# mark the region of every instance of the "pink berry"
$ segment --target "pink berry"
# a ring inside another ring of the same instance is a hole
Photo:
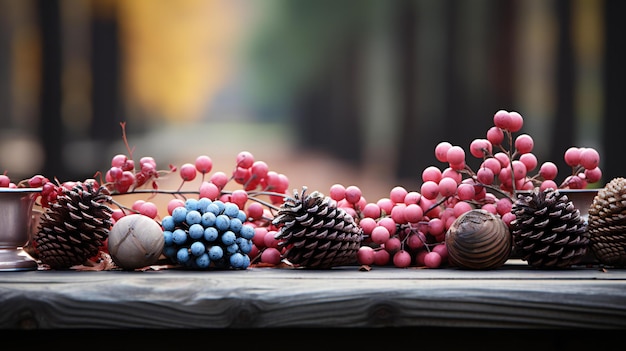
[[[435,148],[435,156],[438,161],[443,162],[448,162],[447,158],[447,154],[448,150],[453,146],[448,142],[440,142]]]
[[[475,139],[471,142],[470,147],[470,151],[471,155],[477,158],[482,159],[486,155],[490,155],[492,152],[492,144],[486,139]]]
[[[457,218],[463,214],[473,209],[473,207],[467,202],[463,201],[459,201],[454,205],[453,210],[453,214],[455,218]]]
[[[552,162],[547,161],[542,164],[539,171],[539,175],[542,177],[546,180],[554,180],[556,177],[558,170],[557,165]]]
[[[494,114],[493,121],[495,126],[499,128],[507,130],[509,126],[510,120],[511,118],[509,112],[505,110],[499,110]]]
[[[388,241],[390,237],[390,235],[389,231],[386,227],[382,226],[379,225],[373,229],[371,234],[370,236],[372,241],[377,244],[382,244]]]
[[[118,154],[114,156],[111,161],[111,166],[113,167],[117,167],[122,168],[128,159],[126,155],[122,154]]]
[[[396,252],[393,256],[393,262],[394,266],[400,268],[404,268],[408,267],[411,263],[411,256],[408,251],[402,250],[401,250]]]
[[[416,223],[422,220],[423,218],[423,211],[421,207],[419,205],[415,204],[408,204],[404,209],[404,216],[405,220],[409,223]]]
[[[580,164],[581,158],[581,151],[579,148],[575,147],[570,147],[565,151],[564,156],[564,160],[568,166],[573,167],[574,167]]]
[[[10,178],[6,175],[4,174],[0,174],[0,187],[9,187],[9,185],[11,182]]]
[[[364,235],[371,235],[372,230],[377,226],[376,220],[373,218],[368,217],[364,217],[359,221],[359,225],[362,229]]]
[[[448,177],[446,177],[441,179],[438,185],[439,193],[444,197],[452,196],[452,195],[456,194],[458,184],[457,184],[456,180]]]
[[[264,209],[262,204],[255,202],[251,202],[248,206],[246,210],[247,217],[254,221],[255,220],[261,219],[264,213]]]
[[[245,204],[248,200],[248,194],[245,190],[239,189],[232,191],[231,198],[231,202],[235,203],[239,208],[240,210],[244,209]]]
[[[599,153],[594,149],[592,148],[584,148],[580,153],[580,164],[586,169],[593,169],[597,167],[598,167],[600,159]]]
[[[437,198],[439,194],[439,185],[433,181],[425,181],[421,186],[420,191],[423,197],[432,200]]]
[[[406,224],[407,222],[406,218],[404,216],[404,210],[407,206],[403,203],[396,203],[392,209],[391,213],[391,217],[396,224]]]
[[[141,207],[146,201],[141,199],[139,199],[135,201],[131,207],[131,209],[136,210],[134,211],[139,211],[139,210]]]
[[[419,192],[415,191],[412,191],[408,192],[403,201],[404,203],[408,205],[411,204],[417,204],[419,203],[421,199],[421,195]]]
[[[375,219],[379,218],[381,214],[381,210],[379,206],[377,204],[373,203],[367,203],[361,210],[364,217],[365,218],[371,218]]]
[[[281,256],[280,252],[277,248],[271,247],[269,247],[264,249],[261,255],[261,261],[268,264],[277,265],[281,262]]]
[[[513,213],[509,212],[502,214],[502,219],[504,223],[508,226],[510,226],[511,221],[515,219],[516,217]]]
[[[506,167],[509,166],[510,162],[509,158],[506,153],[502,152],[497,152],[499,153],[494,154],[494,158],[495,158],[500,162],[500,166],[502,167]]]
[[[177,198],[173,198],[175,199],[172,199],[168,202],[167,207],[168,214],[171,215],[174,209],[178,207],[185,207],[185,201],[182,201],[184,200]]]
[[[383,217],[385,218],[381,218],[378,222],[378,226],[380,226],[385,227],[388,231],[390,235],[394,235],[396,232],[397,227],[395,226],[397,225],[395,221],[390,217]]]
[[[157,217],[158,213],[158,208],[156,204],[152,202],[148,201],[146,201],[141,205],[139,209],[139,213],[143,215],[153,219]]]
[[[526,167],[527,171],[531,171],[535,169],[537,165],[538,162],[536,156],[532,153],[527,153],[522,155],[521,155],[519,159]]]
[[[345,198],[349,203],[354,204],[358,203],[361,198],[362,194],[362,193],[359,187],[353,185],[346,187],[345,194]]]
[[[490,168],[480,168],[477,172],[477,178],[479,182],[488,185],[492,184],[495,178],[495,176],[493,172]]]
[[[506,213],[511,211],[512,207],[512,203],[510,199],[506,197],[502,197],[496,201],[496,210],[498,214],[502,216]]]
[[[440,243],[442,244],[435,245],[432,250],[432,251],[437,253],[441,256],[442,262],[445,262],[447,260],[448,256],[448,252],[447,247],[445,243]]]
[[[462,180],[462,174],[456,170],[451,168],[450,166],[442,171],[442,178],[446,178],[444,177],[455,179],[458,185],[459,184],[460,184]]]
[[[524,154],[528,153],[532,151],[534,146],[534,142],[531,136],[527,134],[523,134],[516,137],[515,141],[515,145],[516,151],[520,154]]]
[[[207,198],[211,200],[213,200],[217,199],[220,194],[220,190],[217,185],[208,181],[203,181],[199,189],[199,194],[200,198]]]
[[[438,236],[444,233],[445,228],[445,224],[441,219],[437,218],[431,218],[428,224],[428,233],[434,236]]]
[[[390,257],[391,257],[388,251],[384,250],[375,250],[374,264],[379,266],[383,266],[388,264],[390,261]]]
[[[268,232],[267,228],[265,227],[257,227],[254,229],[255,231],[253,238],[251,239],[253,243],[257,248],[262,249],[266,247],[265,244],[265,237]]]
[[[329,194],[330,198],[336,201],[339,201],[345,199],[346,188],[341,184],[333,184],[330,188]]]
[[[185,181],[190,181],[194,180],[197,174],[197,171],[194,164],[189,163],[184,163],[180,168],[180,174],[181,178]]]
[[[451,165],[457,165],[463,163],[465,160],[465,151],[459,146],[453,146],[448,149],[447,156],[447,162]]]
[[[499,128],[495,126],[493,126],[488,130],[486,135],[488,140],[491,144],[496,146],[501,145],[504,139],[504,132]]]
[[[236,160],[236,166],[239,167],[245,168],[249,168],[253,165],[254,161],[254,157],[253,156],[250,152],[246,151],[242,151],[237,155]]]
[[[228,182],[228,177],[225,173],[220,171],[221,172],[216,172],[212,174],[209,180],[211,183],[215,184],[218,188],[218,189],[222,190]]]
[[[586,169],[584,172],[586,178],[589,183],[594,183],[600,181],[602,177],[602,171],[597,167],[596,167],[592,169]]]
[[[263,161],[255,161],[252,166],[251,169],[251,174],[256,177],[260,179],[265,178],[269,170],[269,168],[267,164]]]
[[[401,240],[397,237],[392,237],[384,243],[384,249],[388,251],[391,255],[397,252],[402,248],[402,244]]]
[[[385,214],[390,214],[394,204],[389,198],[382,198],[378,200],[376,204],[378,205],[382,212],[383,210]]]
[[[475,189],[474,185],[467,183],[463,183],[459,185],[458,186],[457,191],[457,195],[459,199],[464,201],[469,200],[473,198],[475,194]],[[492,180],[493,182],[493,178],[492,176]]]
[[[279,241],[280,240],[276,239],[277,231],[272,231],[267,232],[264,237],[264,241],[265,247],[270,248],[277,248],[278,246]]]
[[[542,191],[543,191],[550,188],[555,190],[559,188],[558,187],[556,183],[552,180],[544,180],[540,185],[539,189]]]
[[[415,250],[422,248],[425,245],[426,239],[424,234],[420,232],[416,232],[418,233],[413,233],[408,236],[407,240],[407,244],[410,249]]]
[[[375,252],[373,248],[369,246],[362,246],[358,249],[357,254],[357,259],[359,264],[364,265],[370,265],[374,264],[375,258]]]
[[[422,181],[424,182],[429,181],[433,181],[437,183],[438,183],[442,176],[442,172],[441,171],[438,167],[434,166],[430,166],[425,168],[422,172]]]
[[[424,257],[424,263],[426,267],[431,268],[439,268],[442,262],[442,258],[440,254],[436,252],[432,251],[427,253],[426,253]]]
[[[405,198],[408,193],[408,192],[404,187],[400,186],[396,186],[390,190],[390,200],[395,203],[403,203]]]
[[[527,174],[527,170],[526,165],[522,162],[518,160],[514,160],[512,163],[513,172],[515,180],[519,180],[524,178]]]
[[[203,174],[209,173],[212,169],[213,164],[212,160],[209,156],[203,155],[196,157],[195,163],[195,167],[197,171]]]
[[[523,123],[523,117],[518,112],[512,111],[509,114],[508,130],[511,132],[517,132],[522,129]]]

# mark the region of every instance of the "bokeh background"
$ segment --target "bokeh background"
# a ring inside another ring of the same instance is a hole
[[[161,169],[192,161],[202,153],[214,159],[214,170],[232,172],[237,152],[247,150],[290,179],[291,188],[307,187],[325,192],[334,183],[360,186],[366,198],[384,197],[395,184],[418,190],[422,170],[431,165],[446,167],[434,158],[434,146],[442,140],[467,148],[472,139],[484,137],[498,109],[519,111],[526,119],[522,132],[533,135],[538,162],[553,161],[559,166],[559,180],[569,174],[562,155],[569,146],[593,147],[600,151],[604,182],[626,174],[625,147],[626,121],[622,104],[626,101],[624,64],[625,2],[620,0],[157,0],[0,0],[0,170],[16,180],[39,173],[62,181],[92,178],[97,171],[106,172],[115,153],[126,153],[119,122],[125,122],[135,159],[152,155]]]

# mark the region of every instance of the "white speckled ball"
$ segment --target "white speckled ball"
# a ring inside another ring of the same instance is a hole
[[[110,231],[108,239],[108,249],[112,259],[121,268],[130,270],[149,266],[156,263],[161,255],[164,245],[164,240],[163,231],[160,225],[154,220],[146,216],[139,214],[131,214],[121,218],[115,223]]]

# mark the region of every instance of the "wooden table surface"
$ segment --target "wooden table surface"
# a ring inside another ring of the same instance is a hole
[[[355,266],[339,267],[324,271],[282,268],[249,268],[245,270],[213,271],[191,271],[174,269],[139,271],[29,271],[0,273],[0,329],[114,328],[223,328],[342,327],[389,327],[551,328],[620,329],[626,327],[626,270],[595,267],[578,267],[562,270],[542,270],[530,268],[525,262],[510,260],[501,268],[488,271],[475,271],[450,268],[433,269],[378,267],[366,272]]]

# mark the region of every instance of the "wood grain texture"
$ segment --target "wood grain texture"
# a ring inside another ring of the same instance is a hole
[[[477,271],[450,269],[402,269],[390,267],[376,267],[370,271],[359,271],[357,267],[340,267],[325,271],[261,268],[251,268],[240,271],[196,271],[170,270],[138,272],[116,271],[86,272],[54,271],[9,272],[0,274],[0,327],[12,329],[104,328],[258,328],[295,327],[411,327],[544,328],[586,328],[609,329],[626,327],[626,270],[589,268],[575,268],[564,270],[537,270],[522,265],[508,263],[499,270]]]

